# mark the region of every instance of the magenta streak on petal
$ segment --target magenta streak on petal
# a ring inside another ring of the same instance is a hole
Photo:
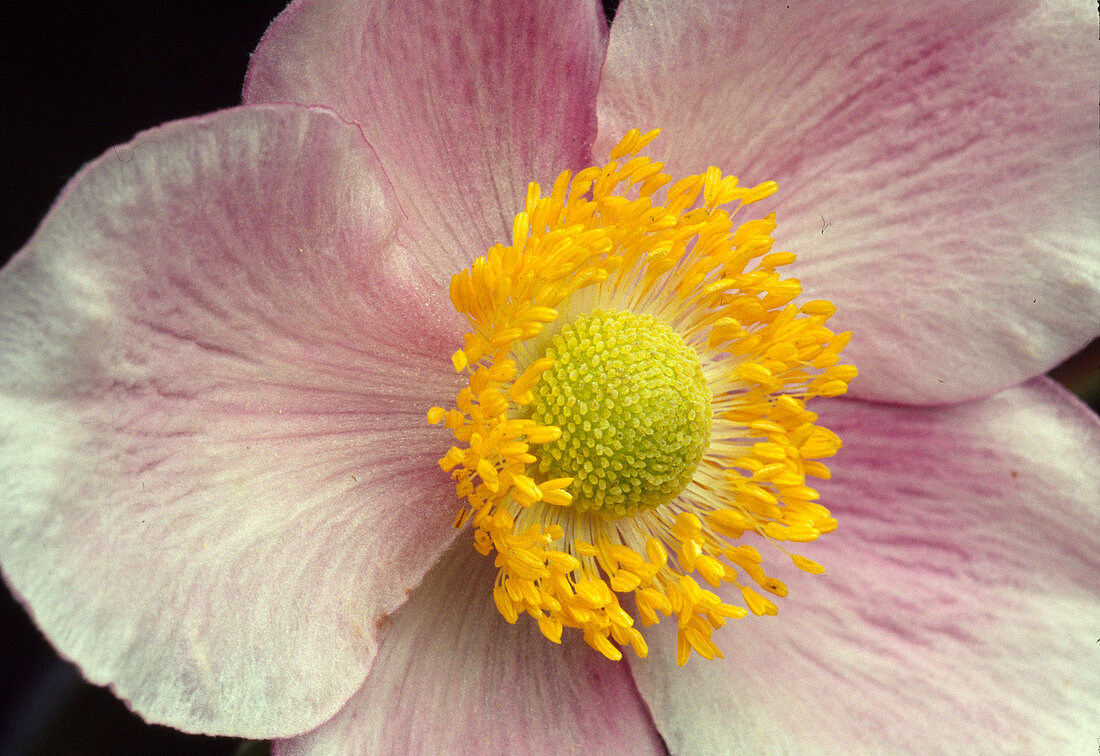
[[[724,661],[714,664],[691,663],[673,672],[674,627],[652,632],[650,659],[631,663],[640,689],[673,753],[721,750],[857,752],[1077,752],[1093,746],[1092,724],[1100,720],[1100,667],[1092,663],[1100,618],[1100,458],[1100,421],[1054,385],[1041,379],[984,400],[941,409],[897,408],[840,400],[820,404],[821,422],[839,433],[846,444],[831,466],[835,477],[818,488],[841,525],[836,532],[812,544],[788,546],[827,566],[825,575],[812,578],[789,567],[774,573],[791,588],[774,618],[746,618],[721,631],[733,639]],[[773,547],[758,546],[767,561],[783,558]]]
[[[531,3],[506,0],[442,0],[364,3],[353,0],[309,0],[295,3],[273,23],[252,58],[245,90],[245,102],[291,102],[327,105],[360,126],[393,181],[399,202],[408,219],[402,233],[425,267],[442,285],[495,243],[510,241],[512,217],[523,208],[528,181],[540,181],[547,189],[560,170],[588,166],[595,129],[595,90],[606,43],[606,23],[596,2]]]
[[[831,326],[856,333],[844,357],[861,368],[852,396],[907,403],[939,403],[985,395],[1044,372],[1096,336],[1100,328],[1100,166],[1096,148],[1095,72],[1099,64],[1094,18],[1084,3],[981,2],[941,6],[933,13],[919,4],[831,2],[827,13],[808,3],[626,2],[617,12],[599,95],[600,134],[597,151],[613,144],[626,126],[665,129],[649,151],[681,172],[700,171],[713,164],[751,184],[777,180],[780,192],[753,209],[777,211],[777,247],[800,256],[790,273],[801,280],[807,299],[828,298],[839,307]]]
[[[497,571],[491,557],[476,553],[471,537],[460,538],[402,608],[387,622],[377,660],[363,687],[335,717],[304,737],[275,744],[274,752],[282,756],[303,756],[393,753],[508,753],[663,754],[665,749],[637,692],[626,664],[611,662],[586,646],[575,631],[566,629],[560,646],[547,642],[530,616],[521,616],[516,625],[508,625],[493,605],[492,588]]]

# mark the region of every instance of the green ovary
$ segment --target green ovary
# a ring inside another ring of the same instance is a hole
[[[572,507],[577,511],[592,511],[606,517],[624,517],[668,503],[690,482],[708,444],[711,424],[710,396],[696,353],[668,326],[650,316],[615,310],[597,310],[568,324],[553,338],[546,354],[554,359],[554,366],[544,373],[535,389],[532,417],[538,424],[557,426],[563,433],[557,441],[536,447],[539,475],[544,480],[571,476]]]

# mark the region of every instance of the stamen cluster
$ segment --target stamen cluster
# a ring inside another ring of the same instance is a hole
[[[824,325],[836,308],[823,300],[792,304],[802,291],[798,282],[775,272],[795,259],[789,252],[771,252],[774,215],[734,226],[729,203],[750,204],[775,192],[773,181],[747,189],[715,168],[672,182],[663,165],[638,154],[659,132],[630,131],[612,151],[607,165],[561,174],[545,198],[537,184],[529,184],[524,211],[515,216],[511,245],[497,245],[451,280],[450,298],[472,327],[452,363],[470,378],[452,408],[432,407],[427,420],[450,428],[457,442],[440,461],[466,502],[454,525],[472,522],[477,550],[494,554],[499,570],[493,594],[498,611],[511,623],[526,612],[549,640],[560,643],[563,627],[579,628],[586,642],[609,658],[620,659],[623,644],[645,657],[648,648],[632,617],[620,604],[620,595],[631,594],[643,626],[674,616],[678,627],[677,662],[685,664],[692,650],[707,658],[722,656],[711,635],[729,618],[776,613],[776,605],[756,590],[784,597],[787,587],[764,572],[761,555],[750,545],[732,545],[748,532],[771,542],[809,542],[837,526],[805,479],[829,477],[822,460],[837,452],[841,442],[804,405],[808,397],[842,395],[857,370],[837,363],[850,334],[835,334]],[[696,354],[711,398],[709,444],[684,489],[660,506],[614,511],[572,506],[579,493],[575,476],[547,474],[546,447],[562,439],[562,428],[532,408],[537,396],[547,396],[543,376],[555,365],[553,337],[582,316],[599,308],[646,315],[668,325]],[[746,606],[727,605],[696,578],[715,589],[724,582],[738,587]],[[824,568],[798,554],[787,554],[799,569],[819,574]]]

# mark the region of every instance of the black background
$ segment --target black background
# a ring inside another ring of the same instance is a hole
[[[25,243],[65,183],[86,162],[141,130],[167,121],[238,105],[248,57],[271,20],[284,8],[284,0],[186,0],[164,3],[114,1],[5,3],[0,11],[0,27],[6,40],[0,47],[0,64],[6,109],[0,133],[1,262]],[[5,588],[0,595],[0,756],[87,754],[234,754],[239,744],[234,740],[187,736],[167,728],[145,725],[106,690],[85,684],[71,666],[59,660]],[[1096,403],[1099,354],[1095,344],[1054,373],[1060,380]]]

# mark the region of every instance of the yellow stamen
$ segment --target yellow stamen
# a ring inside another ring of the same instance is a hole
[[[467,503],[455,524],[473,523],[477,551],[495,555],[494,603],[509,623],[528,613],[551,642],[560,643],[564,627],[579,629],[586,643],[610,659],[619,659],[626,644],[645,657],[648,646],[618,597],[630,593],[644,627],[668,617],[678,625],[677,661],[685,664],[692,650],[708,660],[722,656],[711,635],[730,618],[777,613],[777,605],[756,590],[782,598],[788,587],[766,573],[756,548],[730,543],[749,536],[775,543],[807,543],[838,526],[806,479],[829,477],[822,460],[838,452],[841,442],[804,406],[807,398],[843,394],[857,370],[838,361],[851,334],[835,334],[824,325],[836,308],[821,299],[797,305],[800,283],[775,272],[796,259],[789,252],[772,252],[775,216],[733,224],[735,210],[775,192],[774,182],[744,188],[716,168],[672,182],[663,165],[638,154],[660,132],[631,130],[613,150],[608,164],[558,176],[548,197],[530,183],[524,210],[514,218],[511,245],[497,245],[451,280],[450,299],[471,326],[452,363],[470,379],[451,409],[432,407],[426,418],[451,430],[457,443],[439,462]],[[728,605],[710,589],[734,586],[745,606]],[[818,575],[825,568],[799,554],[787,554],[797,568]]]

